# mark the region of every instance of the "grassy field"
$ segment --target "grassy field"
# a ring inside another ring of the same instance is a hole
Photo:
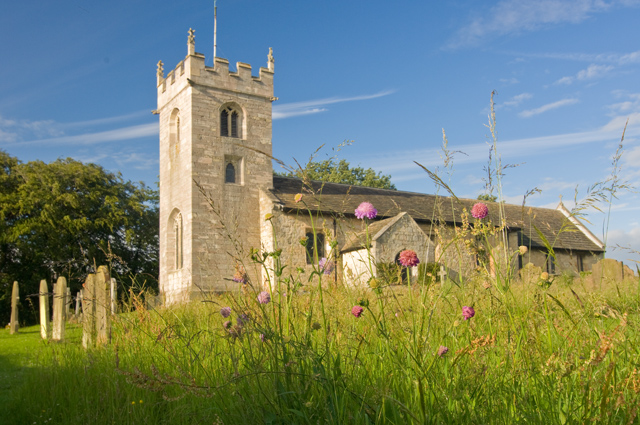
[[[606,423],[617,424],[638,423],[637,410],[640,394],[639,320],[640,294],[637,279],[613,284],[599,292],[588,291],[579,281],[558,280],[549,286],[514,284],[507,288],[477,280],[460,285],[453,284],[359,290],[312,285],[297,290],[282,283],[271,291],[269,303],[258,303],[258,292],[245,287],[245,291],[170,309],[146,310],[142,308],[119,316],[114,324],[112,345],[84,352],[76,329],[66,344],[41,343],[37,327],[23,329],[19,335],[0,334],[3,411],[3,423],[140,424],[325,424],[408,424]],[[473,307],[475,315],[467,320],[463,315],[463,306]],[[359,304],[363,311],[359,318],[351,310]]]

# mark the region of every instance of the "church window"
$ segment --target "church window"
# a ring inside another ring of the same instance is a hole
[[[167,233],[167,245],[166,243],[167,251],[167,268],[170,270],[180,270],[183,266],[183,222],[182,215],[176,208],[171,214],[169,218]]]
[[[550,275],[555,274],[555,264],[553,256],[549,253],[547,253],[546,258],[545,264],[546,266],[546,270]]]
[[[307,264],[312,264],[316,261],[318,261],[325,256],[325,238],[323,233],[315,232],[309,230],[306,234],[306,250]],[[317,253],[314,251],[317,245]]]
[[[231,163],[227,163],[225,171],[225,183],[236,183],[236,174],[234,165]]]
[[[172,111],[169,122],[169,158],[174,159],[177,155],[179,151],[179,144],[181,135],[179,110],[177,108]]]
[[[220,113],[220,135],[224,137],[242,138],[242,117],[238,107],[230,106],[224,106]]]

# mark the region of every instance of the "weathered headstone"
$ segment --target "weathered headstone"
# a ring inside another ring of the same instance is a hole
[[[70,316],[70,309],[72,302],[71,291],[70,287],[67,287],[66,291],[65,300],[65,305],[66,317],[69,318]]]
[[[440,265],[440,270],[438,274],[440,278],[440,283],[443,284],[444,284],[446,280],[448,275],[446,270],[444,266]]]
[[[66,318],[66,305],[65,307],[66,300],[67,286],[66,277],[60,276],[57,280],[56,284],[54,287],[53,310],[53,320],[52,341],[63,341],[65,336]]]
[[[18,332],[19,328],[18,311],[19,291],[18,282],[14,281],[13,285],[11,301],[11,315],[10,330],[10,334],[14,334]]]
[[[79,318],[81,302],[82,298],[82,292],[80,291],[78,291],[76,297],[75,314],[76,318]]]
[[[592,277],[594,285],[600,286],[599,285],[623,281],[624,279],[631,278],[635,276],[632,270],[621,262],[610,258],[606,258],[601,260],[592,266]]]
[[[116,314],[117,312],[117,286],[116,279],[114,278],[110,278],[110,296],[111,310],[111,314]]]
[[[83,286],[82,297],[82,306],[83,316],[82,320],[83,326],[82,346],[86,349],[94,346],[95,342],[95,331],[96,333],[95,318],[96,309],[95,300],[95,274],[89,274]]]
[[[50,333],[50,318],[49,297],[48,286],[46,280],[41,280],[40,284],[39,293],[39,301],[40,321],[41,327],[40,327],[42,339],[46,340],[49,339]]]
[[[528,263],[519,271],[520,277],[522,282],[526,284],[534,283],[538,282],[542,272],[542,270],[540,267],[536,266],[532,263]]]
[[[109,343],[111,338],[110,317],[110,288],[111,282],[108,269],[106,266],[100,266],[97,271],[95,281],[96,316],[96,327],[97,333],[96,344],[105,344]]]

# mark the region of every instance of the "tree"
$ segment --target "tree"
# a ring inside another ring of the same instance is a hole
[[[304,169],[300,169],[295,172],[275,173],[277,175],[281,175],[291,177],[303,177],[307,179],[328,182],[379,188],[396,190],[395,185],[391,181],[391,176],[378,173],[371,168],[365,169],[361,167],[355,167],[351,168],[349,163],[343,159],[337,162],[333,159],[329,159],[317,162],[312,161],[307,164]]]
[[[45,278],[50,284],[60,276],[66,276],[73,293],[79,290],[88,273],[93,272],[96,265],[109,264],[115,275],[150,274],[157,283],[158,263],[158,193],[143,185],[123,180],[120,174],[113,174],[94,164],[87,164],[71,159],[59,159],[48,164],[38,161],[23,163],[0,150],[0,315],[6,316],[11,284],[15,279],[20,283],[23,309],[29,302],[25,296],[37,293],[40,280]],[[29,317],[29,310],[24,312]]]
[[[484,201],[495,202],[497,201],[497,197],[496,195],[488,194],[480,194],[482,195],[478,195],[477,199],[480,200]]]

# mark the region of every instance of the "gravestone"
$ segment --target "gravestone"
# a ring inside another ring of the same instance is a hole
[[[70,309],[72,301],[71,292],[70,286],[69,288],[68,286],[66,290],[65,305],[66,317],[69,318],[70,316]]]
[[[18,332],[19,328],[18,311],[19,291],[18,282],[14,281],[13,285],[11,301],[11,315],[10,330],[10,334],[14,334]]]
[[[632,270],[622,262],[608,258],[601,260],[592,266],[592,278],[594,285],[608,284],[609,283],[620,282],[627,279],[636,277]]]
[[[97,271],[95,281],[95,293],[96,329],[97,333],[96,342],[98,344],[105,344],[109,343],[111,339],[110,318],[111,313],[110,302],[111,304],[110,290],[111,282],[108,269],[106,266],[100,266]]]
[[[81,302],[82,298],[82,292],[80,291],[78,291],[76,297],[75,314],[76,318],[79,318]]]
[[[114,278],[110,278],[110,296],[111,310],[111,314],[116,314],[117,312],[117,286],[116,279]]]
[[[519,272],[521,281],[526,284],[533,283],[537,283],[542,273],[542,269],[540,267],[536,266],[532,263],[527,263]]]
[[[83,316],[82,320],[83,326],[82,346],[86,349],[94,346],[96,329],[95,322],[96,307],[95,298],[95,274],[89,274],[83,286],[82,295],[82,306]]]
[[[66,316],[66,295],[67,283],[65,277],[61,276],[57,280],[56,284],[54,286],[53,311],[52,341],[63,341],[65,336]]]
[[[39,293],[39,302],[40,320],[41,328],[40,326],[41,335],[42,339],[46,340],[49,339],[50,333],[50,316],[49,299],[48,286],[46,280],[41,280],[40,284]]]

